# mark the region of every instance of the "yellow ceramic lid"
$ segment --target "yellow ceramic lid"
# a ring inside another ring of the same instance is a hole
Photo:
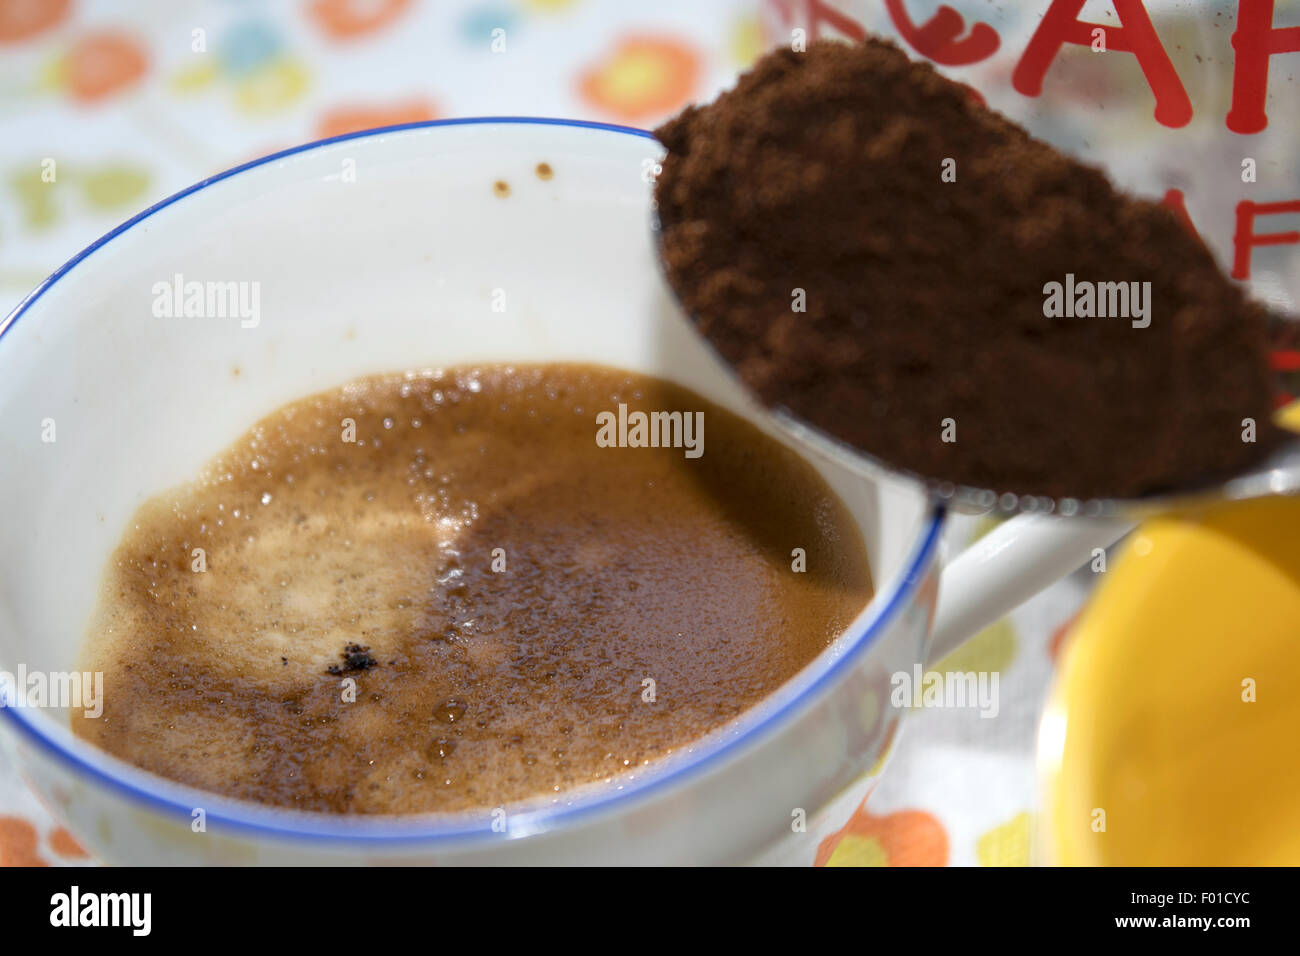
[[[1040,763],[1044,784],[1041,859],[1067,865],[1300,865],[1300,497],[1272,498],[1171,515],[1141,525],[1125,544],[1071,634],[1040,731]],[[1293,427],[1300,425],[1300,407],[1292,406],[1284,420]]]

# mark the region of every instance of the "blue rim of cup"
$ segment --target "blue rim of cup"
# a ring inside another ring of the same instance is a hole
[[[487,816],[470,822],[443,822],[422,816],[372,818],[293,810],[244,802],[160,778],[128,765],[101,767],[61,745],[24,717],[22,709],[0,705],[0,716],[21,735],[84,775],[149,808],[190,821],[195,807],[205,807],[206,822],[217,832],[224,828],[280,839],[376,844],[444,844],[454,842],[516,838],[553,831],[611,811],[696,776],[770,732],[848,670],[909,604],[936,557],[946,511],[942,502],[932,501],[922,531],[892,590],[859,635],[848,640],[845,649],[816,679],[739,735],[732,736],[642,782],[619,787],[607,786],[565,805],[524,810],[508,815],[505,829],[498,833]],[[209,186],[265,164],[344,141],[411,130],[472,125],[539,125],[595,130],[657,141],[650,131],[616,124],[546,117],[492,116],[421,121],[353,132],[306,143],[246,162],[193,184],[152,205],[82,249],[34,289],[0,323],[1,338],[44,293],[92,253],[161,210]],[[128,778],[137,774],[154,784],[153,790]],[[177,796],[165,795],[157,790],[180,791]],[[194,799],[179,799],[189,793]]]

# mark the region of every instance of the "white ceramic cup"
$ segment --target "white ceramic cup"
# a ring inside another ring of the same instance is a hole
[[[76,668],[107,558],[142,501],[189,478],[256,420],[289,401],[369,373],[477,362],[585,360],[672,379],[766,426],[766,421],[682,320],[656,268],[649,224],[652,171],[662,149],[647,133],[595,124],[521,119],[434,122],[338,138],[263,159],[199,184],[142,213],[69,262],[0,324],[0,494],[10,507],[0,531],[0,671],[65,672]],[[733,724],[618,784],[576,790],[509,812],[366,819],[279,810],[226,799],[154,776],[111,757],[70,734],[66,710],[26,707],[0,709],[16,763],[33,788],[95,854],[116,863],[620,862],[651,863],[742,861],[791,830],[792,813],[813,813],[877,762],[902,714],[890,706],[890,677],[926,659],[938,587],[943,513],[913,482],[886,474],[862,475],[812,457],[861,526],[877,588],[875,599],[839,640],[796,677]],[[947,571],[936,643],[942,652],[1121,533],[1121,525],[1016,518]],[[189,281],[257,283],[257,314],[171,318],[158,314],[159,288]],[[543,161],[555,171],[548,181],[534,173]]]

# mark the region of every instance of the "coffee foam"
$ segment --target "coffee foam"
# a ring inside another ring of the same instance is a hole
[[[476,367],[372,377],[291,404],[257,424],[189,486],[146,502],[111,560],[86,656],[88,668],[105,671],[105,711],[99,720],[74,717],[74,731],[128,761],[168,777],[235,797],[300,809],[371,814],[462,810],[522,802],[619,775],[679,748],[751,707],[810,661],[856,616],[871,595],[865,551],[852,517],[811,466],[742,420],[683,389],[648,378],[590,366]],[[625,402],[631,409],[705,412],[707,453],[691,461],[677,448],[598,448],[595,415]],[[794,548],[807,551],[807,572],[791,570]],[[202,548],[207,570],[194,571],[195,549]],[[347,418],[355,423],[355,442],[344,441]],[[355,702],[343,700],[347,681],[355,682]]]

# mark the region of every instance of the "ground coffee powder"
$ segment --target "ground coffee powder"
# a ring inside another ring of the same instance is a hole
[[[1223,274],[1198,239],[1167,208],[1117,192],[1100,171],[1076,162],[975,101],[969,91],[882,40],[860,44],[824,43],[771,53],[712,105],[690,108],[655,132],[669,150],[656,186],[662,249],[671,283],[704,334],[761,398],[894,465],[925,476],[1006,492],[1064,497],[1132,497],[1223,475],[1248,465],[1275,441],[1263,311]],[[1082,298],[1071,318],[1045,315],[1048,283],[1061,283],[1062,301],[1097,283],[1101,306],[1125,315],[1090,315]],[[1257,422],[1255,443],[1242,440],[1246,417]],[[1137,314],[1143,288],[1149,290],[1146,320]],[[1138,292],[1125,310],[1120,291]]]

